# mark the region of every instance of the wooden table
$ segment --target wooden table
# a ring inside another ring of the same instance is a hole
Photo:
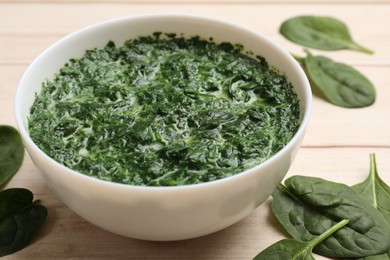
[[[337,108],[315,95],[311,120],[304,142],[287,176],[298,174],[316,176],[351,185],[362,181],[368,173],[369,153],[376,153],[379,173],[386,182],[390,182],[390,2],[386,0],[274,0],[246,0],[241,2],[237,0],[112,0],[1,0],[0,5],[0,124],[15,125],[13,101],[18,81],[31,61],[48,46],[66,35],[82,27],[116,17],[145,13],[168,12],[181,12],[207,15],[240,23],[266,35],[292,52],[302,54],[302,48],[284,39],[277,30],[282,21],[295,15],[308,14],[336,16],[347,23],[356,41],[375,50],[375,55],[368,55],[350,51],[339,51],[325,54],[336,60],[353,65],[370,79],[377,88],[377,99],[374,105],[360,109]],[[49,214],[47,221],[29,246],[6,258],[13,259],[96,258],[113,259],[251,259],[263,249],[286,235],[270,210],[270,199],[263,204],[252,214],[238,223],[222,231],[201,238],[174,242],[156,242],[140,241],[119,236],[105,231],[85,221],[69,209],[51,192],[28,156],[26,156],[23,166],[7,187],[24,187],[32,190],[35,196],[48,208]],[[325,52],[312,51],[317,54]]]

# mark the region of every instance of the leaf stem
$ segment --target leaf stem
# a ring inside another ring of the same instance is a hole
[[[304,63],[305,58],[292,53],[289,54],[292,55],[293,58],[297,61],[302,64]]]
[[[354,42],[351,44],[351,48],[354,50],[362,52],[368,54],[372,55],[373,53],[374,55],[374,51],[355,42]]]
[[[375,153],[371,153],[373,154],[370,154],[370,172],[373,172],[375,176],[376,174],[377,176],[377,171],[376,158]]]
[[[334,225],[323,233],[317,237],[312,241],[315,246],[319,244],[335,232],[337,231],[349,223],[349,220],[345,219],[343,219],[343,220]]]
[[[372,193],[373,199],[372,197],[373,206],[377,209],[378,209],[378,205],[376,189],[375,180],[378,176],[377,172],[376,159],[375,154],[370,154],[370,162],[369,177],[371,180],[372,186],[371,184]]]

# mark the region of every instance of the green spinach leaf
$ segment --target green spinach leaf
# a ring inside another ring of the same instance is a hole
[[[390,226],[390,188],[380,177],[377,171],[377,168],[375,154],[370,154],[370,169],[368,177],[361,183],[352,186],[352,188],[371,204],[375,208],[380,211]],[[390,259],[390,248],[387,253],[383,255],[366,257],[365,260],[386,259]]]
[[[0,192],[0,257],[13,253],[23,248],[30,241],[32,237],[41,226],[47,216],[47,209],[43,206],[39,204],[39,201],[33,201],[33,196],[32,192],[26,189],[18,188],[11,188]]]
[[[291,41],[307,47],[324,50],[329,50],[350,49],[370,54],[374,51],[360,45],[353,40],[347,27],[344,23],[337,19],[331,17],[319,16],[297,16],[289,19],[282,23],[279,32]]]
[[[317,88],[324,95],[327,100],[336,105],[349,108],[356,108],[369,106],[375,102],[376,92],[372,83],[363,75],[358,71],[350,66],[342,63],[337,63],[330,59],[323,56],[314,56],[308,52],[304,62],[307,74],[312,83],[312,86]]]
[[[285,239],[281,240],[274,244],[270,246],[256,256],[253,260],[270,260],[285,259],[308,260],[314,260],[312,253],[313,248],[335,232],[347,224],[349,221],[344,219],[327,230],[317,237],[310,241],[306,242],[299,241],[292,239]]]
[[[300,176],[293,176],[285,181],[285,187],[281,183],[277,190],[272,194],[273,198],[272,209],[279,221],[293,238],[300,241],[309,241],[331,227],[342,219],[347,219],[351,222],[346,226],[326,239],[313,249],[314,252],[328,257],[355,258],[385,253],[388,249],[390,241],[390,228],[383,216],[377,210],[364,200],[351,188],[343,184],[327,181],[319,178]]]
[[[18,170],[21,166],[23,161],[24,155],[24,147],[20,136],[18,132],[14,127],[5,125],[1,125],[0,128],[0,187],[2,187]]]
[[[390,224],[390,188],[380,177],[378,173],[377,168],[375,154],[370,154],[370,168],[368,177],[361,183],[359,183],[351,187],[373,206],[383,214]]]

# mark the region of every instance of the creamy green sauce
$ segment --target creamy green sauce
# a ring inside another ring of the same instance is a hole
[[[262,57],[252,58],[242,52],[242,47],[228,43],[217,44],[210,40],[203,40],[198,37],[188,38],[178,37],[172,34],[155,34],[130,40],[119,48],[111,41],[102,49],[87,50],[83,57],[71,60],[50,80],[45,81],[31,108],[28,125],[31,137],[38,146],[52,158],[70,168],[90,176],[109,181],[144,186],[173,186],[206,182],[230,176],[257,165],[272,156],[288,143],[299,127],[299,103],[296,95],[286,77],[269,67]]]

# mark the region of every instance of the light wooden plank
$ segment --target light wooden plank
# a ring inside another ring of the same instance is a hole
[[[94,5],[88,4],[46,4],[42,3],[34,4],[14,4],[0,3],[0,31],[2,35],[23,34],[38,34],[42,35],[49,34],[64,35],[85,26],[105,20],[123,16],[151,13],[185,13],[207,15],[232,21],[252,28],[266,34],[275,32],[282,21],[289,17],[302,14],[325,15],[336,16],[344,21],[354,29],[352,31],[356,38],[362,40],[360,36],[386,36],[390,34],[387,29],[390,5],[386,4],[368,5],[328,4],[323,6],[304,4],[257,4],[247,5],[239,3],[234,3],[222,6],[218,3],[202,4],[179,4],[170,2],[163,4],[145,4],[141,3],[127,4],[98,4]]]
[[[25,165],[7,187],[25,187],[31,189],[35,194],[49,210],[49,215],[47,221],[30,246],[12,255],[8,259],[41,259],[44,255],[44,259],[67,258],[84,259],[88,258],[119,259],[210,259],[251,259],[259,252],[271,244],[287,236],[270,210],[271,198],[261,205],[255,212],[240,222],[226,229],[211,235],[191,240],[172,242],[151,242],[135,240],[115,235],[105,231],[85,221],[74,213],[55,197],[38,174],[28,156],[25,160]],[[385,182],[390,183],[390,149],[342,148],[314,149],[302,148],[299,152],[287,176],[302,175],[318,177],[351,185],[358,183],[364,180],[368,173],[369,161],[369,153],[375,152],[377,156],[378,171]],[[316,256],[316,260],[323,260],[328,258]],[[30,175],[35,175],[32,181]]]
[[[377,64],[388,65],[390,61],[390,53],[387,48],[390,44],[390,33],[388,29],[390,9],[390,5],[385,4],[379,5],[358,5],[336,4],[325,5],[320,8],[316,5],[294,4],[275,5],[271,4],[258,4],[246,5],[234,3],[222,6],[216,3],[206,4],[144,4],[140,3],[130,4],[70,4],[59,3],[50,5],[41,3],[37,4],[8,4],[0,3],[0,48],[6,51],[0,52],[0,63],[24,63],[29,62],[39,53],[51,44],[65,35],[89,25],[113,18],[130,15],[150,13],[173,12],[198,14],[212,16],[241,24],[264,34],[290,51],[301,55],[303,48],[284,39],[278,32],[279,25],[286,19],[293,16],[303,14],[331,15],[339,18],[348,24],[355,39],[360,43],[376,51],[376,55],[366,55],[351,51],[325,52],[331,57],[343,61],[355,64]],[[365,21],[371,21],[362,23],[363,16]]]
[[[356,67],[370,79],[375,86],[377,91],[377,97],[375,103],[370,107],[354,109],[348,109],[335,106],[324,100],[316,95],[314,95],[313,109],[311,118],[305,139],[304,144],[311,146],[335,146],[339,145],[346,146],[379,146],[390,147],[390,123],[389,119],[390,109],[390,87],[390,80],[388,76],[390,75],[390,67]]]
[[[26,67],[27,66],[10,66],[12,67],[4,66],[0,66],[0,124],[5,124],[9,125],[16,126],[16,121],[14,115],[14,98],[18,82],[22,75]]]
[[[46,4],[67,3],[80,3],[97,4],[102,3],[106,4],[108,3],[113,4],[118,3],[135,4],[133,3],[152,4],[170,3],[179,4],[208,4],[212,3],[223,4],[232,4],[230,3],[239,4],[268,3],[287,4],[296,3],[303,4],[323,4],[334,3],[341,4],[339,3],[356,4],[368,4],[387,3],[388,0],[330,0],[110,0],[46,0],[3,0],[4,3],[42,3]]]
[[[62,38],[65,35],[6,35],[4,36],[0,36],[0,48],[5,51],[0,52],[0,65],[11,65],[9,64],[18,65],[27,65],[33,61],[38,55],[51,45]]]

